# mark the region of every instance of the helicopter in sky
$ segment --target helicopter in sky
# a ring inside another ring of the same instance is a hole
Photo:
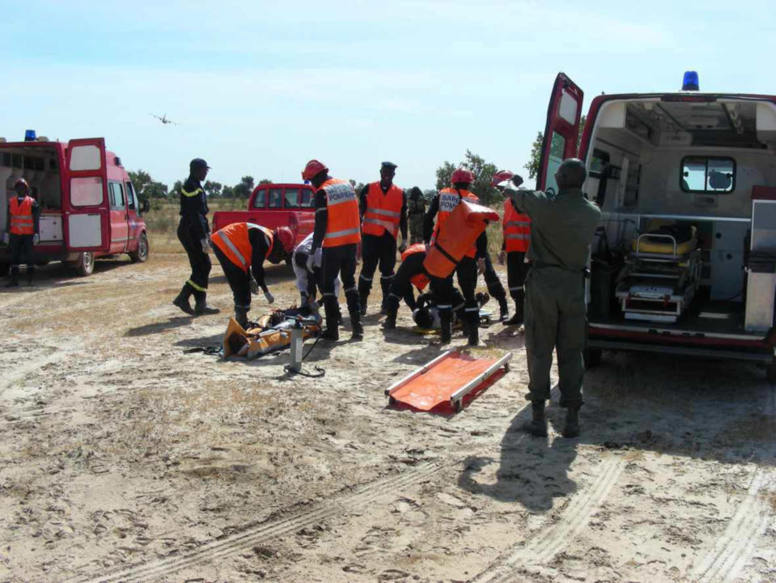
[[[149,114],[153,117],[157,119],[163,124],[165,125],[170,124],[175,125],[179,125],[178,123],[173,121],[168,118],[167,119],[166,113],[161,116],[154,114]]]

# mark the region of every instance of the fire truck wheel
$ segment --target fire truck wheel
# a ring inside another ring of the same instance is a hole
[[[77,273],[82,276],[88,276],[94,271],[94,254],[91,252],[81,252],[77,260],[73,264],[74,267]]]
[[[129,253],[130,258],[133,263],[140,262],[144,262],[148,259],[149,251],[149,247],[147,235],[145,232],[142,232],[138,238],[138,245],[137,250]]]
[[[583,353],[583,357],[584,361],[585,369],[589,369],[599,365],[601,363],[602,355],[602,350],[594,348],[586,348]]]
[[[0,263],[0,277],[7,275],[10,265],[7,263]]]
[[[772,362],[766,365],[766,377],[769,383],[776,386],[776,362]]]

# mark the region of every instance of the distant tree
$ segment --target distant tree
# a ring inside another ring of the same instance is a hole
[[[168,188],[166,184],[153,180],[149,173],[142,170],[128,172],[138,197],[141,201],[152,198],[163,198],[167,196]]]
[[[249,198],[254,188],[254,178],[248,175],[242,177],[240,183],[233,187],[234,197],[239,198]]]
[[[274,182],[270,179],[264,178],[259,181],[258,185],[272,184]]]
[[[235,196],[234,187],[224,185],[221,194],[222,199],[223,198],[234,198]]]
[[[223,186],[221,183],[213,181],[206,181],[203,186],[204,189],[208,197],[220,197],[222,193]]]
[[[529,162],[524,165],[524,168],[529,171],[529,178],[533,179],[537,177],[539,173],[539,167],[543,142],[543,132],[539,131],[531,147]],[[579,130],[577,138],[577,152],[579,149],[582,135],[586,121],[586,116],[582,114],[580,121]]]
[[[465,168],[471,171],[475,176],[475,180],[471,187],[471,191],[480,198],[484,204],[491,204],[501,200],[501,196],[490,184],[494,173],[498,170],[494,164],[487,162],[481,157],[467,149],[465,159],[459,165],[455,165],[446,160],[436,171],[437,181],[436,183],[437,189],[445,188],[451,185],[451,177],[454,170],[459,167]]]

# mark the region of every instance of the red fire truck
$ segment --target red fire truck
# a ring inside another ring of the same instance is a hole
[[[83,276],[93,272],[95,258],[128,253],[133,262],[142,262],[148,258],[149,248],[146,226],[140,213],[148,209],[141,208],[128,174],[115,154],[106,150],[104,138],[73,139],[68,142],[52,142],[29,131],[24,142],[10,142],[0,139],[0,235],[6,230],[9,198],[14,196],[14,184],[18,178],[25,178],[40,206],[40,242],[34,249],[35,261],[42,264],[54,260],[68,262]],[[0,244],[0,273],[6,274],[10,258],[8,248]]]
[[[589,174],[583,190],[601,207],[603,218],[591,248],[591,276],[587,281],[589,332],[586,356],[589,365],[600,359],[602,350],[634,350],[673,353],[679,358],[692,355],[760,361],[766,365],[768,378],[776,382],[774,308],[776,293],[776,96],[698,92],[698,74],[687,72],[681,92],[605,94],[592,99],[578,148],[583,91],[564,74],[557,75],[549,104],[537,189],[556,190],[554,174],[562,159],[575,156],[585,160]]]

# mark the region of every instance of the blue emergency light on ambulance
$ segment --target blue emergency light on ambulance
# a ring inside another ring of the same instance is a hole
[[[36,131],[32,129],[26,129],[25,134],[24,141],[27,142],[36,140]]]
[[[682,91],[699,91],[699,82],[698,73],[695,71],[686,71],[683,78]]]

